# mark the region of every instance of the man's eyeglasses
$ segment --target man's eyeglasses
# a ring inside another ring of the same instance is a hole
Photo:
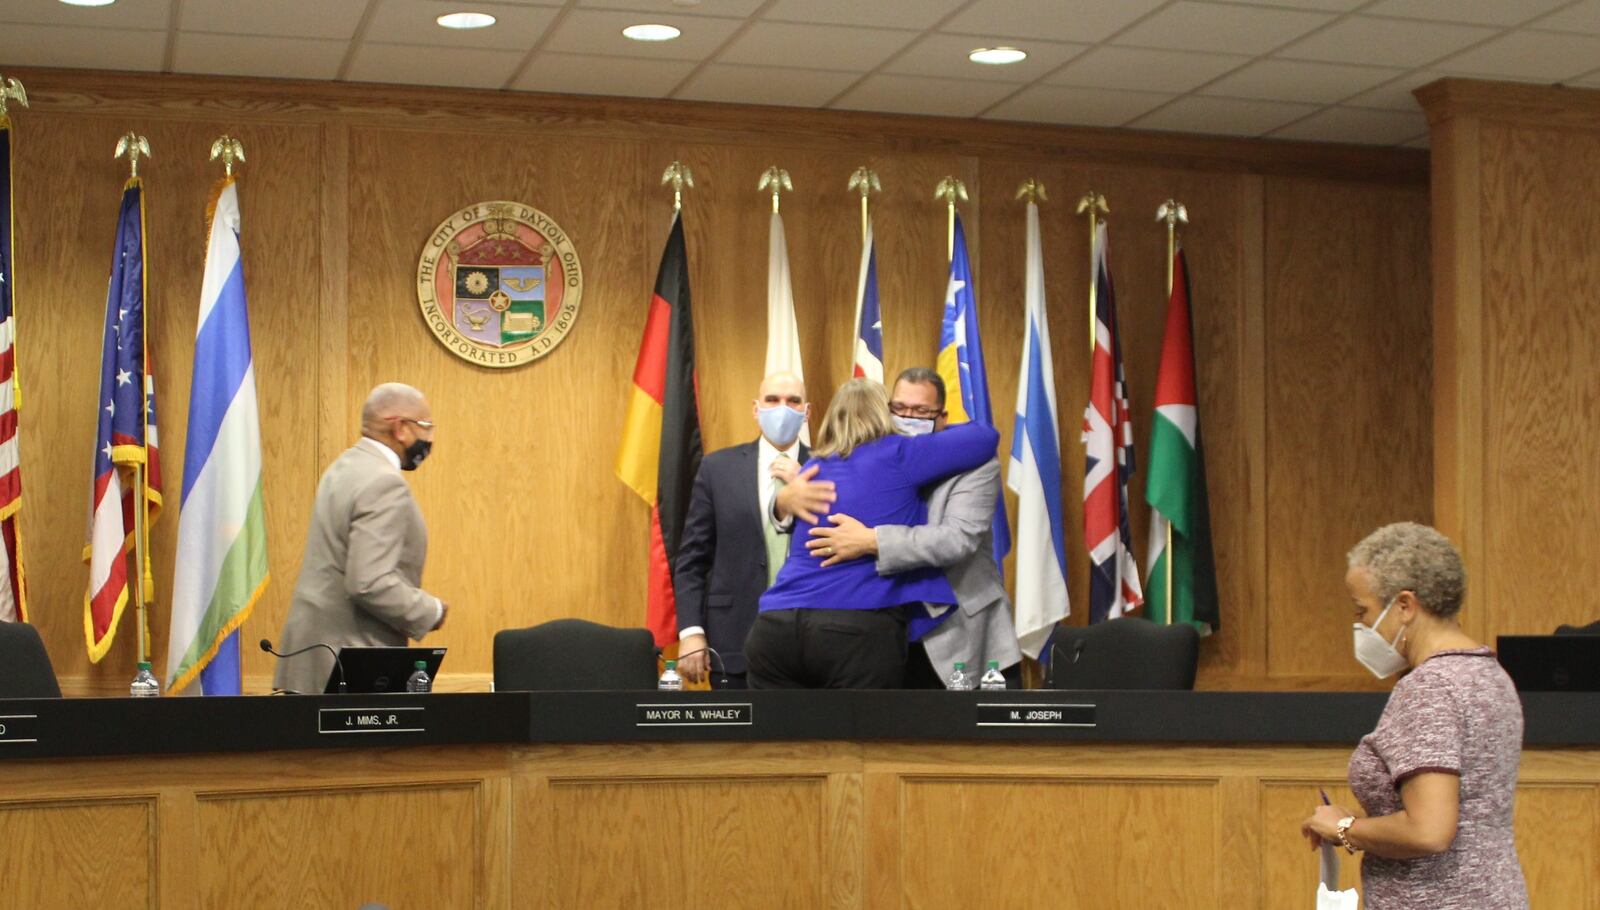
[[[902,417],[922,419],[936,419],[944,413],[943,409],[936,408],[903,406],[891,403],[890,410],[892,414]]]
[[[435,424],[430,420],[421,420],[399,416],[392,416],[384,419],[395,420],[410,423],[425,430],[431,431],[435,428]]]

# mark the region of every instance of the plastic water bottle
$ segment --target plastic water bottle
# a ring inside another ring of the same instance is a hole
[[[160,693],[160,684],[151,671],[152,664],[147,661],[138,662],[138,671],[130,686],[130,697],[158,697]]]
[[[426,661],[419,660],[414,663],[414,671],[408,678],[405,690],[409,693],[418,693],[425,694],[431,692],[431,679],[426,671]]]
[[[962,662],[956,662],[952,673],[947,682],[947,689],[954,691],[969,691],[974,688],[973,679],[966,671],[966,664]]]
[[[987,668],[981,678],[979,688],[983,690],[1003,690],[1007,688],[1007,682],[999,667],[998,660],[990,660],[987,664]]]
[[[664,691],[681,691],[683,687],[683,681],[676,669],[676,660],[666,660],[665,668],[658,681],[658,689]]]

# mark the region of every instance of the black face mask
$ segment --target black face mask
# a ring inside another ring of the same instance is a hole
[[[427,458],[431,451],[431,440],[417,438],[404,450],[401,465],[403,471],[414,471]]]

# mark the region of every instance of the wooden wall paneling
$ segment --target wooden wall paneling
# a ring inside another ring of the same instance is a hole
[[[156,811],[155,828],[156,857],[158,862],[156,904],[163,910],[200,910],[199,897],[194,887],[193,868],[194,858],[200,854],[196,821],[198,805],[193,788],[169,780],[159,791],[154,801]]]
[[[0,902],[10,907],[61,910],[90,906],[112,910],[158,907],[155,804],[152,799],[135,797],[82,800],[28,799],[0,802],[0,841],[8,845],[0,855]]]
[[[1530,905],[1546,910],[1582,910],[1600,905],[1600,855],[1593,850],[1572,849],[1574,844],[1593,843],[1600,834],[1600,787],[1591,782],[1586,784],[1524,784],[1518,788],[1515,810],[1516,845],[1529,891]]]
[[[1319,855],[1300,834],[1300,825],[1320,803],[1319,789],[1326,791],[1331,801],[1361,814],[1359,803],[1344,783],[1345,771],[1330,762],[1327,774],[1313,779],[1269,779],[1260,781],[1258,787],[1260,814],[1251,826],[1260,835],[1261,847],[1258,869],[1262,887],[1260,906],[1266,908],[1312,904],[1320,874]],[[1341,848],[1339,889],[1360,888],[1360,856],[1348,856]]]
[[[1549,129],[1485,122],[1480,132],[1483,256],[1481,275],[1485,347],[1482,485],[1486,513],[1482,579],[1472,605],[1487,614],[1487,634],[1549,634],[1560,623],[1586,624],[1600,617],[1593,593],[1600,579],[1594,556],[1600,549],[1600,439],[1595,429],[1600,409],[1600,308],[1593,291],[1600,282],[1600,231],[1580,212],[1600,200],[1590,176],[1600,165],[1600,121],[1592,130]]]
[[[1431,521],[1430,320],[1427,305],[1427,216],[1417,191],[1390,193],[1323,181],[1271,177],[1266,185],[1268,388],[1267,510],[1273,545],[1268,568],[1267,669],[1272,677],[1332,677],[1340,687],[1371,687],[1374,683],[1349,654],[1349,599],[1342,585],[1345,552],[1369,531],[1393,520]]]
[[[1240,539],[1244,549],[1236,564],[1241,575],[1242,600],[1238,612],[1242,621],[1240,670],[1244,678],[1258,681],[1251,686],[1266,688],[1269,560],[1274,539],[1270,532],[1267,505],[1267,459],[1269,440],[1267,370],[1269,343],[1266,308],[1266,263],[1265,180],[1257,175],[1240,180],[1241,302],[1236,330],[1240,339],[1240,366],[1235,375],[1240,409],[1241,445],[1247,466],[1247,487],[1241,498],[1245,515]]]

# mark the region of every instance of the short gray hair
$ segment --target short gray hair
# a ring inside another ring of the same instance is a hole
[[[1379,598],[1385,605],[1402,591],[1411,590],[1423,607],[1436,616],[1449,619],[1459,613],[1465,596],[1466,573],[1459,553],[1449,539],[1432,527],[1410,522],[1399,522],[1375,530],[1348,552],[1349,568],[1361,568],[1370,572]]]
[[[412,386],[397,382],[387,382],[373,388],[362,406],[361,417],[363,431],[367,433],[380,432],[384,430],[387,418],[397,416],[408,417],[413,416],[425,400],[421,392]]]

